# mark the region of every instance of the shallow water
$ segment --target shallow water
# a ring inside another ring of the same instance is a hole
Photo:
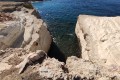
[[[43,20],[46,22],[51,33],[56,46],[57,46],[61,53],[64,53],[65,56],[77,55],[77,57],[80,53],[77,40],[75,34],[75,27],[78,15],[81,14],[97,15],[100,16],[116,16],[120,15],[120,0],[45,0],[47,1],[39,2],[34,2],[33,5],[38,11],[40,14]],[[53,48],[51,52],[56,54],[58,52],[54,52]]]

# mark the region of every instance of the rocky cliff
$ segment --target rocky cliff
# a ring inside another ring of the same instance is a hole
[[[110,65],[114,64],[115,65],[119,65],[120,67],[120,55],[119,51],[120,43],[120,24],[119,20],[120,22],[120,17],[102,17],[92,16],[84,15],[80,15],[77,22],[76,27],[76,31],[75,29],[76,33],[77,37],[78,37],[82,52],[81,54],[83,59],[89,60],[93,62],[97,62],[101,61],[105,62],[106,65]]]
[[[49,31],[47,30],[47,26],[42,19],[38,18],[39,16],[36,17],[37,12],[32,9],[26,9],[24,6],[32,8],[28,5],[23,5],[23,3],[18,3],[14,2],[16,3],[4,3],[1,5],[2,7],[0,15],[0,69],[0,80],[120,80],[120,75],[119,54],[119,23],[120,17],[99,17],[84,15],[79,16],[76,26],[76,34],[78,38],[81,51],[82,58],[78,58],[74,56],[68,57],[66,63],[58,61],[57,59],[49,57],[46,52],[48,51],[52,40]]]
[[[34,13],[35,11],[32,9],[27,9],[23,7],[19,11],[15,11],[10,13],[0,13],[2,14],[0,15],[5,14],[0,18],[4,21],[0,22],[0,49],[3,49],[11,47],[21,47],[27,49],[29,49],[31,51],[35,51],[39,49],[43,50],[47,52],[48,52],[49,49],[51,44],[52,40],[51,36],[48,30],[47,31],[47,26],[43,20],[42,19],[38,19]],[[10,21],[8,17],[8,15],[11,19]]]

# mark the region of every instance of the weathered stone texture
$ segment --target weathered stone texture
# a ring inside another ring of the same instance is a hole
[[[82,58],[87,60],[91,60],[93,62],[98,62],[100,60],[104,61],[107,65],[115,64],[120,65],[120,47],[119,49],[120,45],[120,17],[100,17],[84,15],[80,15],[77,22],[75,31],[80,43],[82,55]]]

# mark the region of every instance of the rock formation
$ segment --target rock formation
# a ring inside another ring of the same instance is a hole
[[[106,65],[110,65],[114,64],[116,65],[120,65],[120,53],[119,49],[120,45],[120,24],[119,20],[120,22],[120,17],[100,17],[84,15],[80,15],[77,22],[75,31],[77,36],[78,37],[82,52],[81,54],[83,59],[89,60],[93,62],[97,62],[102,61],[106,63]]]
[[[76,26],[76,30],[75,31],[79,41],[80,45],[82,58],[78,58],[74,56],[68,57],[66,63],[58,61],[58,60],[54,58],[50,58],[46,53],[47,53],[50,47],[52,39],[51,38],[49,31],[47,30],[47,26],[43,20],[39,19],[38,20],[38,15],[36,16],[37,13],[32,9],[27,9],[23,7],[23,3],[7,3],[9,4],[4,3],[5,4],[1,5],[0,4],[0,9],[2,7],[0,15],[0,80],[120,80],[120,74],[119,43],[120,32],[119,23],[120,17],[99,17],[84,15],[79,16]],[[28,3],[25,7],[30,7]],[[5,12],[9,9],[8,13]],[[6,7],[10,5],[10,8]],[[19,5],[19,9],[17,8]]]
[[[54,80],[67,80],[68,75],[67,77],[67,71],[64,63],[63,62],[59,62],[59,61],[53,58],[49,58],[47,59],[42,63],[40,68],[39,69],[39,73],[41,77],[42,79],[43,77],[43,80],[51,79]]]
[[[23,20],[19,18],[20,19],[18,19],[14,21],[5,21],[0,23],[0,49],[4,49],[11,46],[11,44],[12,46],[18,37],[19,39],[19,36],[23,33],[24,29],[23,27],[24,23],[24,18]]]
[[[19,74],[22,73],[25,68],[27,64],[31,64],[35,62],[36,61],[40,60],[42,62],[46,57],[47,59],[47,53],[46,53],[42,50],[36,50],[38,51],[28,54],[25,58],[20,64],[16,66],[16,68],[20,68],[19,73]]]
[[[40,49],[41,50],[45,50],[43,51],[48,52],[49,49],[52,41],[52,39],[45,23],[46,22],[42,22],[44,21],[40,19],[37,19],[35,15],[32,15],[33,10],[27,10],[26,8],[22,8],[21,11],[15,11],[11,13],[10,13],[14,19],[13,21],[5,21],[0,23],[0,49],[4,49],[10,47],[21,47],[27,49],[29,49],[31,51],[35,51]]]
[[[37,80],[38,77],[40,80],[39,75],[39,71],[40,63],[43,61],[39,60],[41,61],[37,61],[36,65],[35,63],[30,64],[25,70],[22,74],[18,74],[19,70],[19,68],[16,68],[16,65],[19,65],[25,58],[26,60],[26,56],[28,56],[28,55],[33,52],[31,52],[28,50],[26,50],[22,48],[7,48],[9,49],[1,50],[0,51],[0,80],[23,80],[23,78],[26,80]],[[32,55],[32,58],[35,58],[35,56],[33,57]]]
[[[24,73],[18,74],[19,70],[19,68],[16,68],[16,65],[19,65],[25,58],[26,60],[26,56],[30,55],[31,52],[22,48],[7,48],[9,49],[1,50],[0,51],[0,80],[34,80],[120,80],[120,76],[119,71],[120,73],[120,67],[115,65],[108,66],[104,66],[105,63],[103,62],[98,63],[94,63],[88,60],[81,59],[74,56],[68,58],[66,62],[66,64],[57,60],[53,58],[45,58],[41,61],[42,60],[39,60],[31,64],[27,65],[25,66],[27,66],[23,72]],[[36,56],[31,55],[31,58],[29,59],[37,59]],[[37,52],[39,52],[38,50]]]
[[[120,67],[115,65],[107,66],[107,67],[103,65],[106,65],[102,62],[96,63],[91,62],[90,60],[86,60],[78,58],[74,56],[72,56],[68,58],[66,62],[67,67],[69,72],[68,75],[69,73],[69,79],[72,80],[120,80],[120,76],[119,71],[120,71]]]
[[[59,79],[57,80],[63,80],[67,78],[67,71],[64,63],[63,62],[59,62],[59,61],[53,58],[43,58],[43,61],[39,60],[35,62],[34,62],[35,58],[36,60],[37,58],[42,56],[42,58],[44,54],[45,53],[41,54],[41,51],[38,50],[36,53],[39,53],[40,51],[40,56],[39,56],[34,55],[34,52],[32,56],[31,53],[29,50],[26,50],[22,48],[7,48],[9,49],[1,50],[0,51],[0,80],[23,80],[23,77],[26,80],[45,80],[50,79],[55,80]],[[29,55],[29,59],[33,60],[33,62],[35,63],[29,64],[29,65],[22,74],[18,74],[19,70],[20,69],[15,67],[20,64],[23,60],[25,60],[28,55]]]

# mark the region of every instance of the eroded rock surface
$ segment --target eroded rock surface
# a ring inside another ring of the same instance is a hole
[[[0,22],[0,49],[4,49],[13,45],[16,40],[21,36],[19,35],[22,35],[24,31],[24,26],[23,28],[24,24],[24,20],[26,19],[23,19],[23,20],[19,18],[18,20],[10,21],[8,21]]]
[[[42,61],[41,59],[36,61],[32,61],[33,59],[37,59],[37,56],[32,55],[30,56],[32,60],[30,61],[34,62],[32,64],[28,64],[24,71],[20,74],[19,73],[19,66],[17,69],[16,66],[18,65],[25,59],[26,59],[27,56],[31,54],[31,52],[22,48],[9,48],[5,50],[1,50],[0,53],[1,53],[0,60],[0,80],[52,80],[50,79],[55,80],[67,80],[67,75],[68,71],[67,71],[64,63],[63,62],[59,62],[59,61],[53,58],[44,58]],[[3,64],[7,65],[6,67],[2,65]],[[39,50],[36,52],[37,53]]]
[[[76,30],[75,31],[80,43],[81,48],[82,52],[82,58],[88,60],[92,61],[93,62],[97,62],[102,60],[103,61],[108,65],[114,64],[116,65],[120,65],[120,47],[119,49],[120,45],[120,17],[100,17],[84,15],[80,15],[77,22],[76,26]]]
[[[53,58],[47,58],[49,59],[45,60],[39,69],[39,73],[41,77],[45,80],[47,79],[58,80],[67,80],[68,76],[67,75],[67,68],[66,68],[64,63],[63,62],[59,62],[59,61]]]
[[[120,80],[119,49],[119,23],[120,17],[99,17],[83,15],[79,17],[78,21],[76,25],[76,33],[78,38],[80,42],[80,46],[82,50],[82,58],[78,58],[74,56],[68,58],[66,62],[66,64],[63,62],[58,61],[57,59],[53,58],[46,57],[47,55],[46,53],[49,49],[52,40],[51,39],[50,33],[49,33],[43,20],[39,19],[34,15],[33,14],[33,9],[29,10],[25,8],[21,8],[17,11],[15,11],[11,13],[9,13],[9,19],[4,19],[4,20],[0,22],[0,49],[6,49],[4,50],[0,50],[0,80]],[[12,9],[12,5],[13,4],[5,5],[5,9],[1,4],[0,7],[3,12],[7,10],[8,9],[12,10],[16,10],[18,5],[15,4],[13,7],[16,9]],[[21,68],[21,63],[23,63],[22,66],[22,70],[20,70]],[[6,6],[11,6],[10,9]],[[13,48],[7,48],[9,47],[15,47]],[[20,48],[15,48],[17,47],[22,47]],[[20,72],[22,74],[19,74],[19,70]],[[1,19],[4,17],[0,18]]]
[[[32,15],[33,10],[29,10],[25,8],[22,8],[21,11],[15,11],[9,14],[12,14],[15,19],[12,21],[5,21],[1,23],[0,24],[0,49],[4,49],[10,47],[21,47],[27,49],[31,51],[35,51],[40,49],[41,50],[45,50],[43,51],[48,52],[49,49],[51,44],[52,40],[51,36],[48,30],[47,31],[47,27],[45,23],[46,22],[42,22],[44,21],[40,19],[37,19],[35,15]]]
[[[66,64],[57,60],[54,58],[45,58],[41,60],[42,59],[37,60],[37,62],[35,59],[39,59],[38,58],[36,55],[32,55],[30,54],[33,53],[29,51],[22,48],[9,48],[5,50],[0,50],[0,80],[120,80],[120,66],[114,65],[107,66],[103,65],[105,64],[104,62],[94,63],[88,60],[81,59],[74,56],[68,58],[66,62]],[[28,63],[26,66],[26,67],[22,73],[20,75],[19,72],[20,67],[16,68],[17,64],[18,65],[24,60],[25,60],[28,55],[30,55],[31,59],[32,63]],[[35,61],[33,61],[32,62],[33,58]],[[39,50],[36,52],[37,53]],[[42,53],[41,56],[43,55]]]
[[[72,80],[120,80],[120,76],[119,72],[120,70],[120,66],[113,65],[109,66],[107,66],[107,67],[103,65],[105,64],[101,62],[97,64],[98,63],[92,63],[91,61],[78,58],[74,56],[68,58],[66,63],[69,73],[69,79]]]
[[[35,80],[40,79],[39,74],[39,69],[40,65],[38,60],[36,64],[34,63],[28,66],[22,74],[17,73],[19,72],[19,68],[16,68],[17,65],[23,61],[26,57],[28,55],[31,53],[33,53],[29,51],[22,48],[9,48],[5,50],[1,50],[0,53],[0,80],[24,80],[22,79],[27,80]],[[2,65],[4,64],[8,66],[6,66]]]

